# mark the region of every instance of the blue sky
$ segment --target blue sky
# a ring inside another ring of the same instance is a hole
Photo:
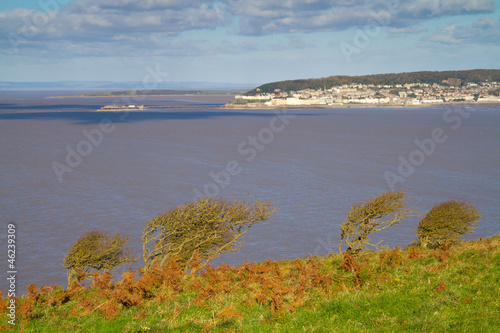
[[[483,68],[500,68],[500,18],[499,1],[491,0],[359,0],[218,0],[208,1],[186,0],[19,0],[0,2],[0,81],[143,81],[153,69],[161,74],[161,81],[185,81],[226,82],[259,84],[279,80],[337,75],[356,75],[426,70],[453,70]]]

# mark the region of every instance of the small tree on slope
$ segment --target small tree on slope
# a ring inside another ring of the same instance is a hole
[[[200,268],[202,268],[219,255],[223,253],[234,252],[238,250],[238,239],[250,230],[252,226],[260,221],[265,220],[276,212],[271,202],[256,201],[252,203],[241,202],[232,200],[205,198],[195,202],[180,206],[172,210],[165,212],[147,223],[142,237],[143,249],[143,258],[146,271],[150,270],[155,264],[160,266],[172,258],[179,260],[187,267],[190,262],[199,257],[205,261]]]
[[[420,222],[416,231],[418,237],[415,243],[423,247],[435,248],[443,245],[447,243],[453,244],[461,241],[464,234],[473,232],[478,223],[478,221],[481,216],[477,208],[465,202],[459,202],[452,200],[435,205]]]
[[[67,253],[63,263],[67,271],[68,283],[68,287],[70,286],[73,278],[77,270],[82,269],[85,273],[94,270],[98,271],[104,269],[113,270],[122,265],[135,261],[126,249],[128,239],[124,236],[119,234],[111,235],[105,232],[97,231],[92,231],[79,238]]]
[[[390,191],[381,194],[367,201],[362,201],[352,205],[347,218],[340,227],[341,231],[341,237],[339,245],[339,252],[342,253],[342,245],[344,240],[350,251],[355,254],[366,248],[366,246],[376,246],[381,243],[373,244],[370,241],[370,236],[373,232],[383,230],[390,227],[411,216],[418,216],[413,208],[407,208],[407,202],[408,198],[406,192],[402,191]]]

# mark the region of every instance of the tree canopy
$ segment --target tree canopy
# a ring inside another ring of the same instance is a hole
[[[370,236],[373,232],[383,230],[393,225],[397,224],[402,220],[411,216],[416,216],[414,208],[407,208],[407,202],[408,198],[406,192],[402,191],[389,191],[381,194],[366,201],[362,201],[352,205],[347,218],[340,227],[341,231],[341,239],[339,245],[339,250],[342,254],[342,244],[344,240],[349,249],[352,253],[356,253],[366,248],[367,245],[371,246],[375,246],[381,243],[373,244],[370,241]]]
[[[206,198],[192,203],[186,204],[165,212],[147,223],[142,237],[143,249],[143,257],[145,269],[149,270],[155,264],[162,265],[168,260],[174,258],[186,265],[194,259],[199,257],[204,260],[203,267],[211,260],[223,253],[238,251],[239,244],[238,239],[247,232],[255,224],[270,217],[276,210],[271,202],[256,201],[252,203],[242,202],[234,200]]]
[[[125,236],[118,234],[111,235],[105,232],[99,231],[91,231],[86,234],[77,240],[67,253],[63,263],[67,270],[68,278],[68,284],[70,284],[72,277],[76,271],[80,269],[85,272],[89,272],[93,270],[97,270],[107,269],[112,270],[122,265],[135,261],[134,257],[130,255],[126,247],[128,240]]]
[[[450,200],[439,204],[433,207],[419,223],[417,231],[418,237],[417,244],[423,247],[428,247],[432,248],[441,246],[447,243],[453,244],[461,241],[464,234],[471,233],[476,227],[481,216],[477,208],[466,202],[458,202],[454,200]]]
[[[331,76],[323,78],[318,78],[291,80],[268,83],[260,86],[248,92],[247,95],[255,95],[258,93],[272,93],[277,89],[288,92],[293,91],[298,91],[306,89],[322,89],[326,86],[328,88],[349,84],[357,83],[361,84],[390,85],[413,83],[442,84],[443,81],[451,78],[461,80],[462,84],[467,82],[478,83],[489,81],[500,81],[500,70],[474,69],[476,70],[448,71],[425,71],[417,72],[397,73],[381,74],[358,76]]]

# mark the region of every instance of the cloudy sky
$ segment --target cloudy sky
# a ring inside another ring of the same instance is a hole
[[[186,0],[18,0],[0,2],[0,81],[142,81],[152,70],[160,73],[164,81],[194,81],[248,83],[262,83],[287,79],[427,70],[452,70],[482,68],[500,68],[500,0],[218,0],[208,1]]]

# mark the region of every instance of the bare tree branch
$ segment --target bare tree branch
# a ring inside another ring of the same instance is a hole
[[[148,222],[143,233],[143,257],[145,269],[149,270],[153,265],[161,265],[169,259],[175,257],[187,266],[194,257],[194,253],[198,253],[199,257],[204,260],[203,268],[211,260],[221,254],[237,250],[237,240],[249,230],[251,226],[272,216],[276,211],[271,202],[256,201],[252,203],[243,202],[232,200],[207,198],[196,202],[180,206],[164,213]]]
[[[370,235],[375,231],[380,231],[388,228],[411,216],[420,216],[416,213],[414,208],[407,208],[407,202],[408,198],[406,192],[402,191],[390,191],[381,194],[365,202],[358,202],[352,206],[347,218],[340,227],[341,231],[341,237],[339,245],[339,252],[342,253],[342,244],[344,240],[353,254],[362,251],[367,245],[376,246],[383,241],[374,244],[370,243]]]

